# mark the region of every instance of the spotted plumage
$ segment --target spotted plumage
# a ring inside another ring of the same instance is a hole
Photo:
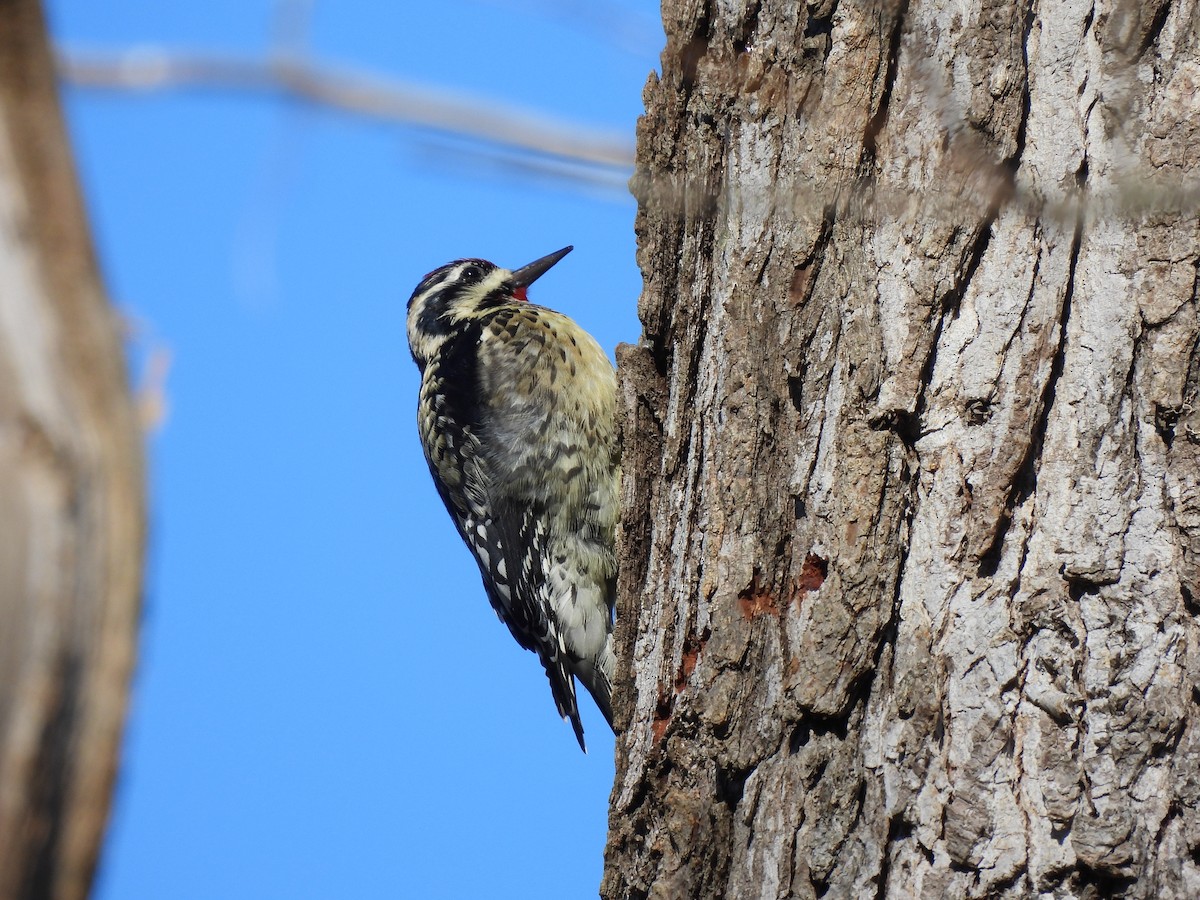
[[[611,726],[612,620],[615,574],[614,536],[618,514],[619,457],[615,429],[616,385],[612,364],[594,340],[565,315],[526,301],[527,287],[569,251],[569,247],[512,272],[479,259],[459,259],[428,274],[408,301],[408,335],[411,352],[422,374],[418,406],[418,431],[436,487],[460,534],[477,561],[489,602],[521,646],[536,653],[545,669],[559,714],[570,720],[582,748],[584,744],[575,691],[575,678],[588,689]]]

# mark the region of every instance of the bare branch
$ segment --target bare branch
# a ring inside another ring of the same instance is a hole
[[[59,72],[65,81],[78,87],[117,90],[160,90],[188,88],[269,92],[355,115],[419,127],[538,156],[622,172],[632,170],[633,148],[631,137],[556,120],[496,102],[478,100],[286,54],[258,59],[225,54],[151,47],[119,51],[59,50]]]

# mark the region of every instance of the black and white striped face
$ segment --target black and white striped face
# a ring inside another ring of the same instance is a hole
[[[461,328],[463,322],[477,316],[479,312],[516,299],[511,272],[485,260],[475,259],[461,259],[440,267],[427,275],[416,288],[408,301],[407,314],[407,331],[411,353],[418,366],[423,368],[438,351],[445,340]]]
[[[515,301],[526,301],[527,287],[571,251],[572,247],[568,246],[511,272],[482,259],[460,259],[432,271],[419,284],[408,301],[407,330],[410,348],[415,361],[422,370],[439,351],[446,340],[462,329],[464,324],[501,305]]]

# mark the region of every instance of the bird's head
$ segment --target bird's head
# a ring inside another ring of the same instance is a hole
[[[527,300],[528,287],[574,248],[568,246],[515,270],[504,269],[488,261],[477,259],[460,259],[437,268],[424,277],[409,299],[407,309],[407,334],[413,358],[422,369],[438,352],[447,339],[460,331],[465,324],[504,304]]]

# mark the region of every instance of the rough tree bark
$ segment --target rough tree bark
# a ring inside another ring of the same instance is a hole
[[[663,75],[648,82],[638,140],[642,345],[621,350],[626,479],[619,612],[618,760],[602,895],[608,898],[1054,896],[1200,897],[1200,330],[1198,326],[1200,15],[1197,0],[809,0],[666,0]]]
[[[142,564],[143,513],[141,437],[127,383],[117,323],[100,284],[57,97],[54,71],[41,11],[35,0],[0,0],[0,897],[81,900],[87,895],[105,823],[135,644]]]

